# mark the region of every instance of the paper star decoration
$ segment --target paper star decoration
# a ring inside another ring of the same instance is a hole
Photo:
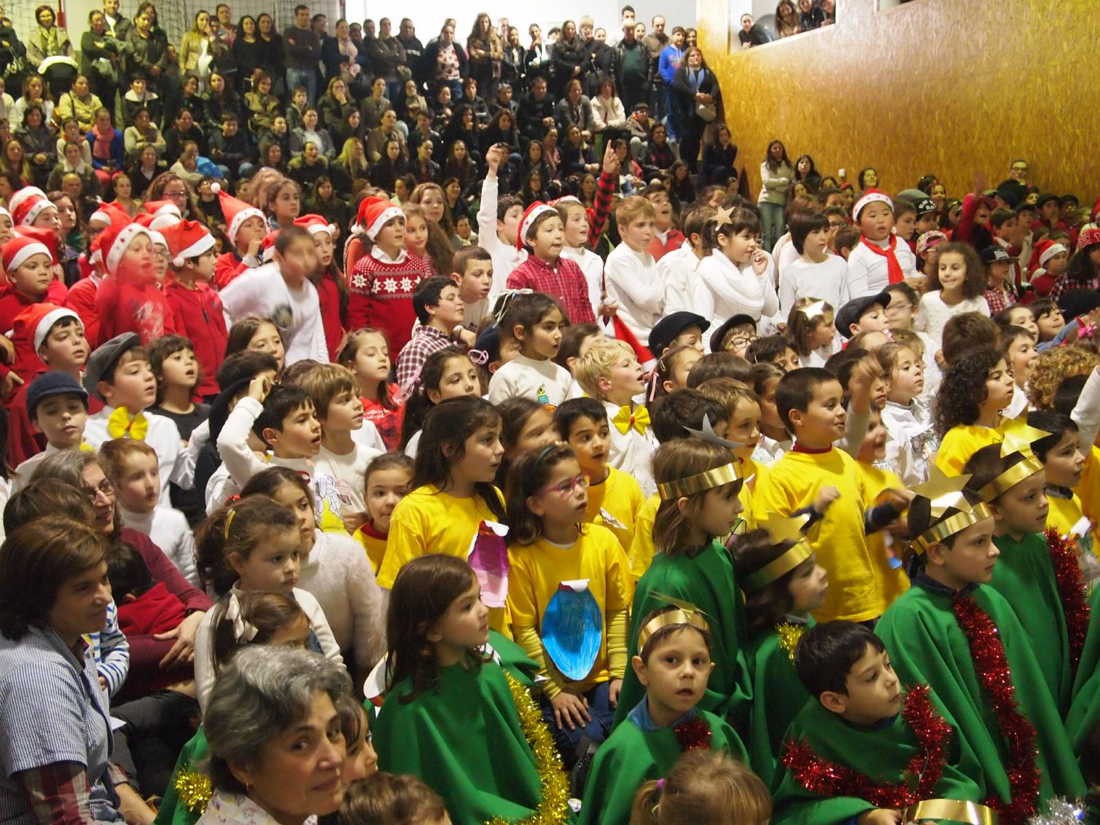
[[[1020,452],[1027,456],[1033,455],[1032,445],[1037,441],[1052,434],[1031,426],[1027,422],[1027,414],[1025,413],[1017,418],[1006,421],[1001,427],[1004,437],[1001,447],[1000,456],[1004,457],[1016,452]]]
[[[825,314],[826,310],[826,303],[823,299],[799,308],[799,312],[804,315],[807,319],[812,320]]]
[[[943,515],[948,509],[954,509],[962,511],[969,511],[971,507],[963,492],[965,486],[970,479],[971,475],[948,476],[938,467],[933,466],[928,481],[914,488],[914,492],[930,501],[932,518],[937,519]]]
[[[702,428],[698,430],[685,426],[684,429],[693,436],[725,448],[734,450],[745,446],[741,443],[725,439],[715,433],[708,416],[705,415],[703,421]]]
[[[791,517],[778,517],[762,522],[759,526],[768,532],[771,542],[775,544],[788,541],[797,542],[804,538],[803,529],[809,518],[809,514],[803,514]]]
[[[713,218],[718,228],[732,223],[732,214],[733,210],[730,206],[717,210]]]

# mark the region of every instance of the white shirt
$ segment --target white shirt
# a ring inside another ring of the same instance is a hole
[[[658,272],[664,284],[664,314],[668,315],[680,311],[695,311],[694,296],[699,279],[698,270],[701,259],[696,256],[688,240],[678,248],[665,254],[657,263]]]
[[[990,313],[988,305],[983,295],[963,300],[951,307],[943,301],[940,290],[934,290],[921,296],[917,316],[914,322],[915,330],[926,332],[937,344],[942,346],[943,329],[951,317],[969,312],[978,312],[988,317]]]
[[[193,485],[194,464],[189,461],[188,454],[182,450],[178,429],[174,421],[145,410],[144,415],[148,423],[148,429],[144,441],[157,453],[161,490],[160,504],[171,507],[168,489],[170,481],[185,489],[190,489]],[[106,405],[101,411],[88,417],[85,427],[84,440],[96,450],[111,437],[108,432],[108,420],[116,408]]]
[[[643,434],[638,432],[634,427],[629,428],[626,433],[622,433],[612,420],[620,410],[620,406],[611,402],[603,401],[610,425],[610,443],[608,457],[608,464],[634,477],[647,497],[654,494],[657,490],[652,467],[652,457],[658,445],[651,428]]]
[[[300,288],[292,290],[286,283],[276,263],[272,262],[245,271],[219,292],[228,325],[248,315],[256,315],[271,320],[283,335],[286,346],[285,361],[287,365],[309,358],[325,363],[329,361],[327,347],[316,288],[307,280]]]
[[[486,177],[483,182],[481,200],[477,215],[479,245],[489,252],[493,266],[493,281],[489,298],[490,306],[494,304],[497,297],[506,290],[507,277],[528,258],[527,249],[517,249],[513,240],[509,243],[502,243],[497,234],[498,183],[496,179]]]
[[[802,255],[780,269],[779,284],[780,315],[787,319],[798,298],[813,298],[827,301],[836,313],[849,300],[847,276],[848,268],[847,262],[839,255],[828,254],[823,262],[815,262]]]
[[[159,547],[185,578],[196,587],[202,587],[197,570],[195,544],[193,535],[185,516],[175,508],[159,505],[148,513],[136,513],[120,506],[119,510],[123,526],[147,535],[155,545]]]
[[[1013,396],[1008,406],[1002,412],[1002,416],[1007,419],[1014,419],[1025,413],[1029,410],[1030,406],[1029,400],[1025,391],[1018,385],[1014,385],[1013,390]]]
[[[488,400],[494,404],[498,404],[510,398],[524,397],[546,404],[558,406],[568,398],[572,379],[571,374],[561,366],[550,360],[535,360],[523,355],[519,355],[501,367],[491,377],[488,389]]]
[[[902,480],[909,490],[928,479],[931,464],[939,445],[928,408],[918,398],[906,405],[888,400],[881,414],[883,424],[887,432],[885,462]]]
[[[594,315],[598,318],[602,301],[604,265],[603,259],[595,253],[585,248],[576,248],[565,246],[562,250],[561,256],[577,263],[585,277],[590,302],[593,308]]]
[[[352,431],[353,449],[344,455],[335,453],[322,446],[315,462],[316,473],[330,476],[334,479],[339,500],[339,513],[341,517],[366,511],[365,494],[365,475],[367,466],[375,457],[387,451],[373,423],[363,421],[363,426]]]
[[[734,315],[743,313],[759,321],[765,317],[775,316],[779,309],[779,302],[772,281],[773,265],[769,257],[769,267],[759,276],[754,272],[751,265],[739,268],[720,250],[716,250],[701,261],[698,269],[699,281],[695,295],[696,312],[710,318],[712,328],[716,328]]]
[[[887,257],[871,252],[862,242],[857,244],[850,254],[848,260],[848,294],[852,298],[881,293],[889,284]],[[917,275],[916,266],[916,258],[906,241],[899,238],[895,248],[895,254],[904,276],[908,278]],[[887,246],[887,241],[876,244],[884,250]]]
[[[780,441],[774,440],[765,435],[761,434],[760,439],[751,456],[756,463],[762,466],[768,466],[774,463],[792,448],[792,440],[788,439]]]
[[[618,305],[619,317],[642,344],[647,345],[650,332],[664,312],[664,283],[658,272],[656,262],[648,252],[637,252],[622,242],[609,255],[604,266],[607,297]]]

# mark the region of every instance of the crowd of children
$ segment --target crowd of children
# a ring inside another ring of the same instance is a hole
[[[0,210],[0,363],[4,565],[16,565],[32,527],[65,512],[102,537],[111,591],[101,624],[69,652],[93,663],[100,684],[86,686],[89,730],[110,702],[110,773],[39,741],[37,753],[0,746],[0,820],[22,822],[196,822],[302,822],[321,814],[351,825],[534,823],[789,823],[878,825],[927,820],[1017,825],[1081,799],[1100,776],[1099,659],[1100,435],[1100,204],[1087,216],[1029,188],[1014,162],[1012,180],[953,206],[934,177],[891,197],[860,173],[860,191],[822,176],[775,141],[768,151],[768,183],[758,203],[717,185],[691,200],[660,179],[635,186],[609,141],[592,198],[518,199],[501,182],[514,165],[507,145],[485,146],[475,243],[452,243],[454,214],[437,185],[397,199],[390,188],[368,186],[346,224],[300,208],[298,185],[271,167],[256,169],[236,192],[209,187],[225,225],[212,231],[163,181],[135,217],[115,203],[99,203],[82,230],[63,225],[56,202],[32,185],[16,189]],[[224,719],[202,724],[220,677],[244,647],[302,646],[350,673],[372,713],[339,748],[349,762],[367,749],[372,776],[347,782],[329,809],[288,809],[230,759],[236,791],[269,818],[226,819],[227,784],[203,759],[225,757]],[[0,744],[27,728],[22,708],[7,699],[19,639],[0,604]],[[59,589],[45,622],[80,598]],[[67,268],[74,230],[82,251]]]

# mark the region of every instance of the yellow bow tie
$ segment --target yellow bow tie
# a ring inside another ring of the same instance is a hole
[[[137,440],[144,440],[148,432],[148,419],[140,412],[133,416],[126,407],[117,407],[109,417],[107,427],[108,433],[113,439],[122,438],[131,438]]]
[[[92,445],[85,441],[82,441],[78,448],[80,451],[84,452],[95,453],[96,449]]]
[[[650,425],[650,416],[645,406],[639,406],[631,409],[630,405],[624,405],[612,419],[612,422],[619,432],[626,435],[632,427],[640,434],[644,434]]]

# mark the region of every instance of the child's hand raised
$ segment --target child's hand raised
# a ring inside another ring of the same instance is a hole
[[[605,151],[602,163],[602,172],[606,174],[617,175],[619,174],[621,164],[613,145],[614,141],[608,141]]]
[[[758,277],[763,275],[767,268],[768,262],[768,258],[766,254],[763,250],[757,249],[752,256],[751,263],[753,271]]]
[[[485,159],[490,171],[495,175],[502,160],[504,155],[503,150],[500,144],[495,144],[486,151]]]
[[[587,702],[585,698],[563,691],[551,700],[556,724],[559,729],[566,727],[570,730],[586,726],[591,717],[588,711]]]
[[[261,374],[254,377],[250,383],[248,393],[250,397],[262,403],[270,392],[272,387],[272,381],[269,376]]]

